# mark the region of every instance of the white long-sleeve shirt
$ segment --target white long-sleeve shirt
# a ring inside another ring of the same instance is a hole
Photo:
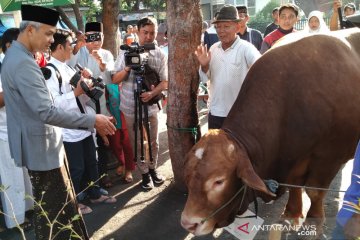
[[[75,70],[70,67],[64,62],[59,61],[52,57],[49,63],[53,63],[60,73],[62,77],[62,83],[61,90],[62,94],[60,94],[59,89],[59,82],[55,71],[53,67],[49,66],[48,67],[51,71],[51,77],[45,82],[48,88],[54,101],[54,105],[65,110],[69,112],[81,112],[77,104],[75,96],[71,86],[69,82],[71,78],[75,74]],[[77,142],[82,140],[91,135],[90,131],[74,129],[68,129],[62,128],[63,141],[68,142]],[[91,99],[84,94],[83,94],[78,97],[84,109],[85,113],[94,112],[94,110],[86,104]]]

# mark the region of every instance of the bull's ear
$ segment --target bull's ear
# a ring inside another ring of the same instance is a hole
[[[276,197],[276,195],[270,191],[268,189],[263,181],[255,172],[251,163],[250,162],[249,158],[245,157],[241,157],[240,159],[241,159],[239,164],[237,167],[237,176],[242,179],[243,182],[248,186],[254,189],[265,193],[273,197]]]

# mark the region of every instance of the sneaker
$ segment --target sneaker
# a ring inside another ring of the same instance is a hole
[[[149,169],[149,173],[154,183],[158,184],[162,184],[165,180],[165,177],[157,173],[155,169]]]
[[[145,173],[147,174],[142,174],[142,180],[141,187],[146,190],[149,190],[153,188],[154,186],[154,185],[149,173]]]

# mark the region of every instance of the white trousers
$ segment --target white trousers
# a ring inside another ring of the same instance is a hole
[[[8,142],[0,139],[0,183],[4,189],[1,189],[0,192],[3,209],[5,216],[5,223],[8,228],[13,228],[18,224],[22,224],[25,219],[25,211],[29,210],[33,208],[33,200],[28,198],[24,199],[26,195],[32,195],[32,187],[28,173],[26,168],[18,167],[15,164],[14,160],[11,158],[10,153]]]

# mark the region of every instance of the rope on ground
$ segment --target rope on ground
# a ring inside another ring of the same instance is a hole
[[[166,124],[168,128],[181,132],[188,132],[192,133],[193,137],[195,138],[195,142],[197,142],[197,140],[198,130],[196,130],[200,127],[199,126],[191,128],[179,128],[170,126],[167,124]]]

